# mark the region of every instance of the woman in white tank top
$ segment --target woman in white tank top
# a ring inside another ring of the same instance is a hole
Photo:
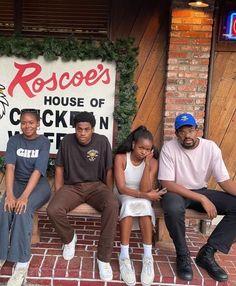
[[[131,230],[140,228],[143,240],[144,255],[143,258],[143,265],[141,275],[141,283],[146,286],[151,285],[154,279],[154,275],[152,251],[152,230],[155,223],[155,217],[151,202],[160,199],[161,195],[157,189],[153,189],[156,180],[158,164],[157,160],[158,154],[157,150],[153,146],[153,135],[144,126],[140,126],[129,135],[123,144],[118,147],[116,153],[114,166],[115,184],[115,191],[118,197],[121,206],[120,215],[121,250],[119,257],[119,261],[121,276],[125,283],[130,286],[135,285],[136,281],[135,271],[129,256],[129,243]]]

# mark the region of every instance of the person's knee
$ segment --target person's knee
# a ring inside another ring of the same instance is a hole
[[[184,215],[185,211],[185,209],[183,205],[182,204],[174,203],[172,204],[164,205],[163,207],[164,215],[170,217],[178,217]]]
[[[107,200],[105,207],[107,210],[108,208],[110,212],[118,213],[119,207],[119,203],[115,196],[113,196],[108,199],[110,200]]]
[[[50,218],[56,217],[59,213],[59,209],[55,204],[51,203],[50,202],[46,210],[47,212],[47,214],[49,217]]]

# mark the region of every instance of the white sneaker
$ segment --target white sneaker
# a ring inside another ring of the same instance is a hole
[[[143,286],[149,286],[153,283],[154,279],[154,270],[153,261],[153,257],[144,257],[143,259],[143,263],[141,275],[141,282]]]
[[[98,269],[99,269],[100,279],[104,281],[111,281],[113,278],[113,274],[112,269],[110,263],[99,261],[101,260],[97,259]]]
[[[64,244],[63,254],[63,258],[66,260],[70,260],[74,257],[75,253],[75,247],[77,240],[77,236],[74,232],[74,235],[72,241],[68,244]]]
[[[24,267],[26,268],[15,268],[15,269],[12,276],[11,277],[8,281],[7,284],[7,286],[21,286],[23,283],[26,277],[28,269],[28,267]]]
[[[132,263],[131,265],[131,260],[128,258],[124,259],[120,259],[119,257],[119,263],[121,276],[122,280],[126,283],[126,285],[130,286],[134,286],[136,283],[136,278],[134,269]]]
[[[5,260],[0,260],[0,271],[1,269],[5,263],[7,261]]]

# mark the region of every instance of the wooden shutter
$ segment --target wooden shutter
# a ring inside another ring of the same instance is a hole
[[[38,1],[32,0],[24,0],[23,6],[22,25],[22,34],[42,34],[49,35],[53,34],[62,35],[75,34],[83,38],[94,37],[106,37],[108,33],[108,0],[42,0]]]
[[[81,38],[104,38],[108,37],[109,19],[109,6],[110,0],[0,0],[0,8],[2,8],[0,12],[0,31],[7,27],[11,27],[11,31],[15,30],[26,36],[47,36],[49,35],[63,37],[73,34]]]
[[[0,0],[0,33],[14,32],[14,4],[13,0]]]

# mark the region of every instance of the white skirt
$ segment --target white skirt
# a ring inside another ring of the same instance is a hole
[[[138,217],[149,216],[151,217],[151,220],[154,227],[155,225],[155,214],[152,206],[151,201],[141,198],[136,198],[131,196],[125,195],[120,195],[117,191],[117,196],[121,205],[119,220],[121,220],[124,218],[129,216],[133,217],[133,225],[132,230],[138,230],[139,228]]]

